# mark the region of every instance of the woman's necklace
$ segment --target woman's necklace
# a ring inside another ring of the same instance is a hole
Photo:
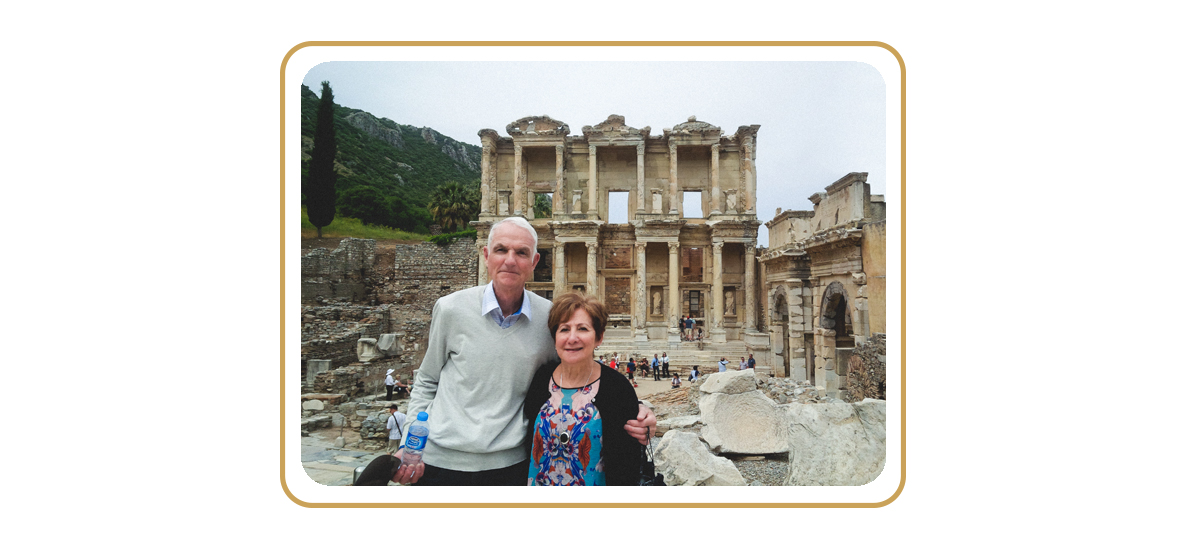
[[[565,394],[560,407],[560,413],[558,421],[558,439],[560,444],[565,446],[569,444],[571,440],[571,436],[568,432],[568,420],[572,418],[571,411],[571,400],[566,399]],[[560,389],[567,388],[565,381],[565,369],[560,369],[558,373],[559,376],[558,385]],[[585,382],[590,379],[593,368],[589,364],[589,368],[584,373],[584,378]],[[580,386],[572,386],[572,388],[577,388]]]

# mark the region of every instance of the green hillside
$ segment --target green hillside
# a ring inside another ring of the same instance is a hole
[[[478,194],[482,147],[458,142],[431,129],[398,124],[386,118],[378,118],[362,110],[344,107],[335,103],[334,115],[337,146],[335,165],[338,175],[336,186],[338,216],[359,218],[365,223],[381,225],[425,234],[433,220],[427,208],[433,190],[451,180]],[[303,159],[301,172],[302,194],[307,195],[309,154],[313,145],[319,96],[303,84],[301,94]]]

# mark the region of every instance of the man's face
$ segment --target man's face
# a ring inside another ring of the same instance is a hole
[[[526,230],[512,224],[505,224],[493,229],[492,245],[484,251],[489,274],[498,290],[514,291],[522,289],[526,281],[530,279],[540,256],[534,249],[533,239]]]

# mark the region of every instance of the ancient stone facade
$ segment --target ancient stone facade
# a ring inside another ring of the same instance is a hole
[[[755,145],[758,125],[740,126],[735,133],[723,136],[721,128],[692,118],[653,136],[650,128],[629,127],[622,116],[612,115],[595,126],[583,126],[582,135],[571,135],[568,125],[546,116],[528,116],[506,125],[507,138],[488,128],[479,132],[482,141],[481,198],[477,245],[479,285],[488,281],[483,252],[491,226],[507,216],[525,216],[538,231],[541,260],[527,288],[548,298],[567,289],[579,289],[600,297],[609,309],[611,323],[605,338],[634,342],[679,343],[678,319],[691,315],[713,343],[745,341],[766,351],[767,340],[758,327],[756,244],[757,239]],[[610,198],[626,197],[627,223],[609,223]],[[684,216],[684,200],[699,201],[701,216],[689,218]],[[541,194],[548,211],[536,207]]]
[[[762,256],[766,322],[771,344],[771,360],[777,375],[806,379],[816,385],[824,386],[830,395],[842,397],[846,389],[846,375],[856,344],[862,344],[872,333],[886,333],[886,284],[885,268],[886,210],[883,195],[871,195],[866,173],[850,173],[808,199],[815,205],[812,211],[777,210],[775,217],[766,223],[769,230],[769,248]]]

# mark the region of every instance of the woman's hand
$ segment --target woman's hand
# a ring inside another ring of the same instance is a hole
[[[654,432],[657,424],[656,417],[652,411],[643,404],[639,404],[639,410],[638,417],[633,420],[629,420],[624,427],[627,433],[636,439],[643,445],[648,445],[650,438]]]

